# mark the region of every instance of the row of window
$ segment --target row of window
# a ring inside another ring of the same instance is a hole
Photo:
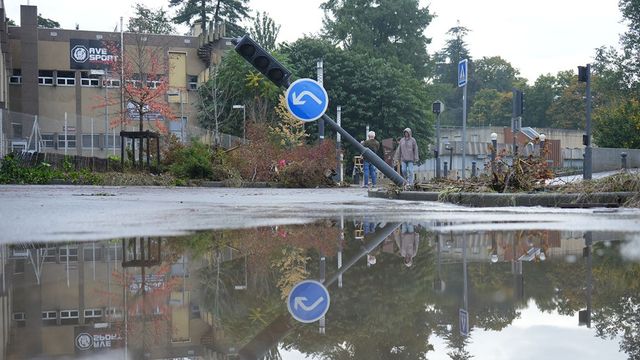
[[[54,84],[58,86],[76,86],[75,72],[70,71],[39,70],[38,84],[45,86],[53,86]],[[105,79],[100,75],[93,75],[86,71],[81,71],[80,85],[84,87],[99,87],[104,86],[116,88],[120,86],[120,80],[116,79]],[[14,69],[13,74],[9,79],[9,83],[15,85],[22,84],[22,80],[21,69]],[[197,90],[197,76],[187,75],[187,90]],[[160,81],[147,81],[147,87],[154,89],[160,85]],[[140,87],[140,80],[127,80],[127,82]]]
[[[48,148],[63,149],[65,146],[65,139],[64,134],[53,134],[43,134],[41,135],[43,147]],[[104,148],[105,140],[105,134],[82,134],[82,144],[83,148]],[[120,148],[120,144],[121,140],[119,136],[115,136],[115,142],[112,134],[107,134],[106,140],[107,148]],[[67,135],[66,143],[68,148],[75,148],[77,139],[76,135]],[[92,135],[93,137],[93,144],[92,141]]]
[[[64,262],[68,261],[73,262],[77,262],[79,258],[78,246],[64,246],[66,247],[35,249],[31,249],[32,255],[33,257],[33,252],[39,251],[45,262]],[[104,259],[108,255],[108,260],[121,260],[121,248],[116,246],[106,248],[98,247],[85,247],[83,253],[83,261],[99,261]],[[13,249],[11,256],[13,258],[23,258],[29,256],[29,250],[25,249]]]
[[[61,325],[79,324],[79,312],[81,311],[73,309],[74,310],[62,310],[58,311],[52,310],[41,312],[41,319],[44,325],[57,325],[59,320]],[[85,309],[83,312],[85,324],[100,321],[105,315],[112,319],[118,319],[122,318],[122,309],[110,308],[105,309],[99,308],[93,308],[91,309]],[[13,312],[13,319],[17,324],[20,327],[25,325],[27,319],[24,312]]]

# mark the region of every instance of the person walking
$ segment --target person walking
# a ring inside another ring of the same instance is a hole
[[[418,148],[416,140],[412,136],[412,132],[410,128],[405,128],[403,132],[403,137],[400,139],[394,158],[395,163],[400,162],[402,175],[407,181],[407,186],[411,187],[414,183],[414,163],[419,162]]]
[[[369,187],[368,183],[370,177],[372,186],[375,187],[377,180],[376,167],[371,163],[368,160],[364,159],[363,171],[364,173],[364,183],[363,187]],[[380,149],[380,144],[375,138],[376,135],[374,131],[369,131],[367,135],[368,139],[362,143],[364,146],[369,149],[377,155]]]

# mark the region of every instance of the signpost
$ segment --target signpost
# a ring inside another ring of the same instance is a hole
[[[467,110],[466,106],[467,100],[467,91],[468,69],[468,59],[464,59],[459,62],[458,67],[458,87],[463,87],[463,107],[462,130],[462,163],[461,176],[463,180],[465,177],[465,170],[466,148],[466,126]]]
[[[323,318],[330,306],[330,297],[327,289],[320,282],[313,280],[304,280],[294,286],[289,295],[287,301],[287,306],[290,313],[296,320],[305,323],[311,323]]]
[[[326,112],[328,105],[328,96],[326,90],[315,80],[306,78],[297,80],[288,87],[286,94],[286,103],[287,107],[293,116],[302,121],[309,122],[317,120]]]

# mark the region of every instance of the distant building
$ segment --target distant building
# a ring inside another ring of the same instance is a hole
[[[189,135],[189,130],[197,124],[196,110],[198,86],[208,79],[210,65],[219,61],[224,50],[232,44],[224,36],[224,26],[209,33],[191,36],[144,34],[41,28],[37,27],[37,7],[21,5],[20,27],[8,26],[3,3],[0,1],[0,43],[2,47],[0,58],[0,107],[8,110],[3,121],[3,131],[6,135],[7,147],[16,149],[25,148],[28,141],[33,141],[33,122],[38,118],[39,134],[35,134],[49,153],[65,148],[70,149],[70,154],[88,155],[92,147],[96,156],[108,155],[113,148],[120,149],[119,136],[113,136],[114,130],[117,134],[122,128],[113,124],[114,119],[119,117],[120,110],[129,108],[121,101],[121,75],[106,67],[105,62],[113,57],[112,49],[120,46],[122,35],[125,56],[141,44],[163,57],[160,61],[167,65],[169,88],[164,95],[178,121],[169,121],[163,117],[160,119],[171,132],[184,139]],[[131,117],[127,130],[138,128],[138,120]],[[160,114],[150,114],[154,122]],[[157,84],[147,82],[151,88]]]

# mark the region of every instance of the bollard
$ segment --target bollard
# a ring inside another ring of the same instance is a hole
[[[477,168],[476,163],[477,165],[476,161],[472,161],[472,172],[471,176],[474,177],[478,176],[477,175]]]
[[[627,154],[626,152],[622,152],[621,155],[621,165],[622,169],[626,171],[627,169]]]
[[[443,163],[443,172],[444,178],[447,178],[448,176],[448,163],[449,162],[445,161]]]

